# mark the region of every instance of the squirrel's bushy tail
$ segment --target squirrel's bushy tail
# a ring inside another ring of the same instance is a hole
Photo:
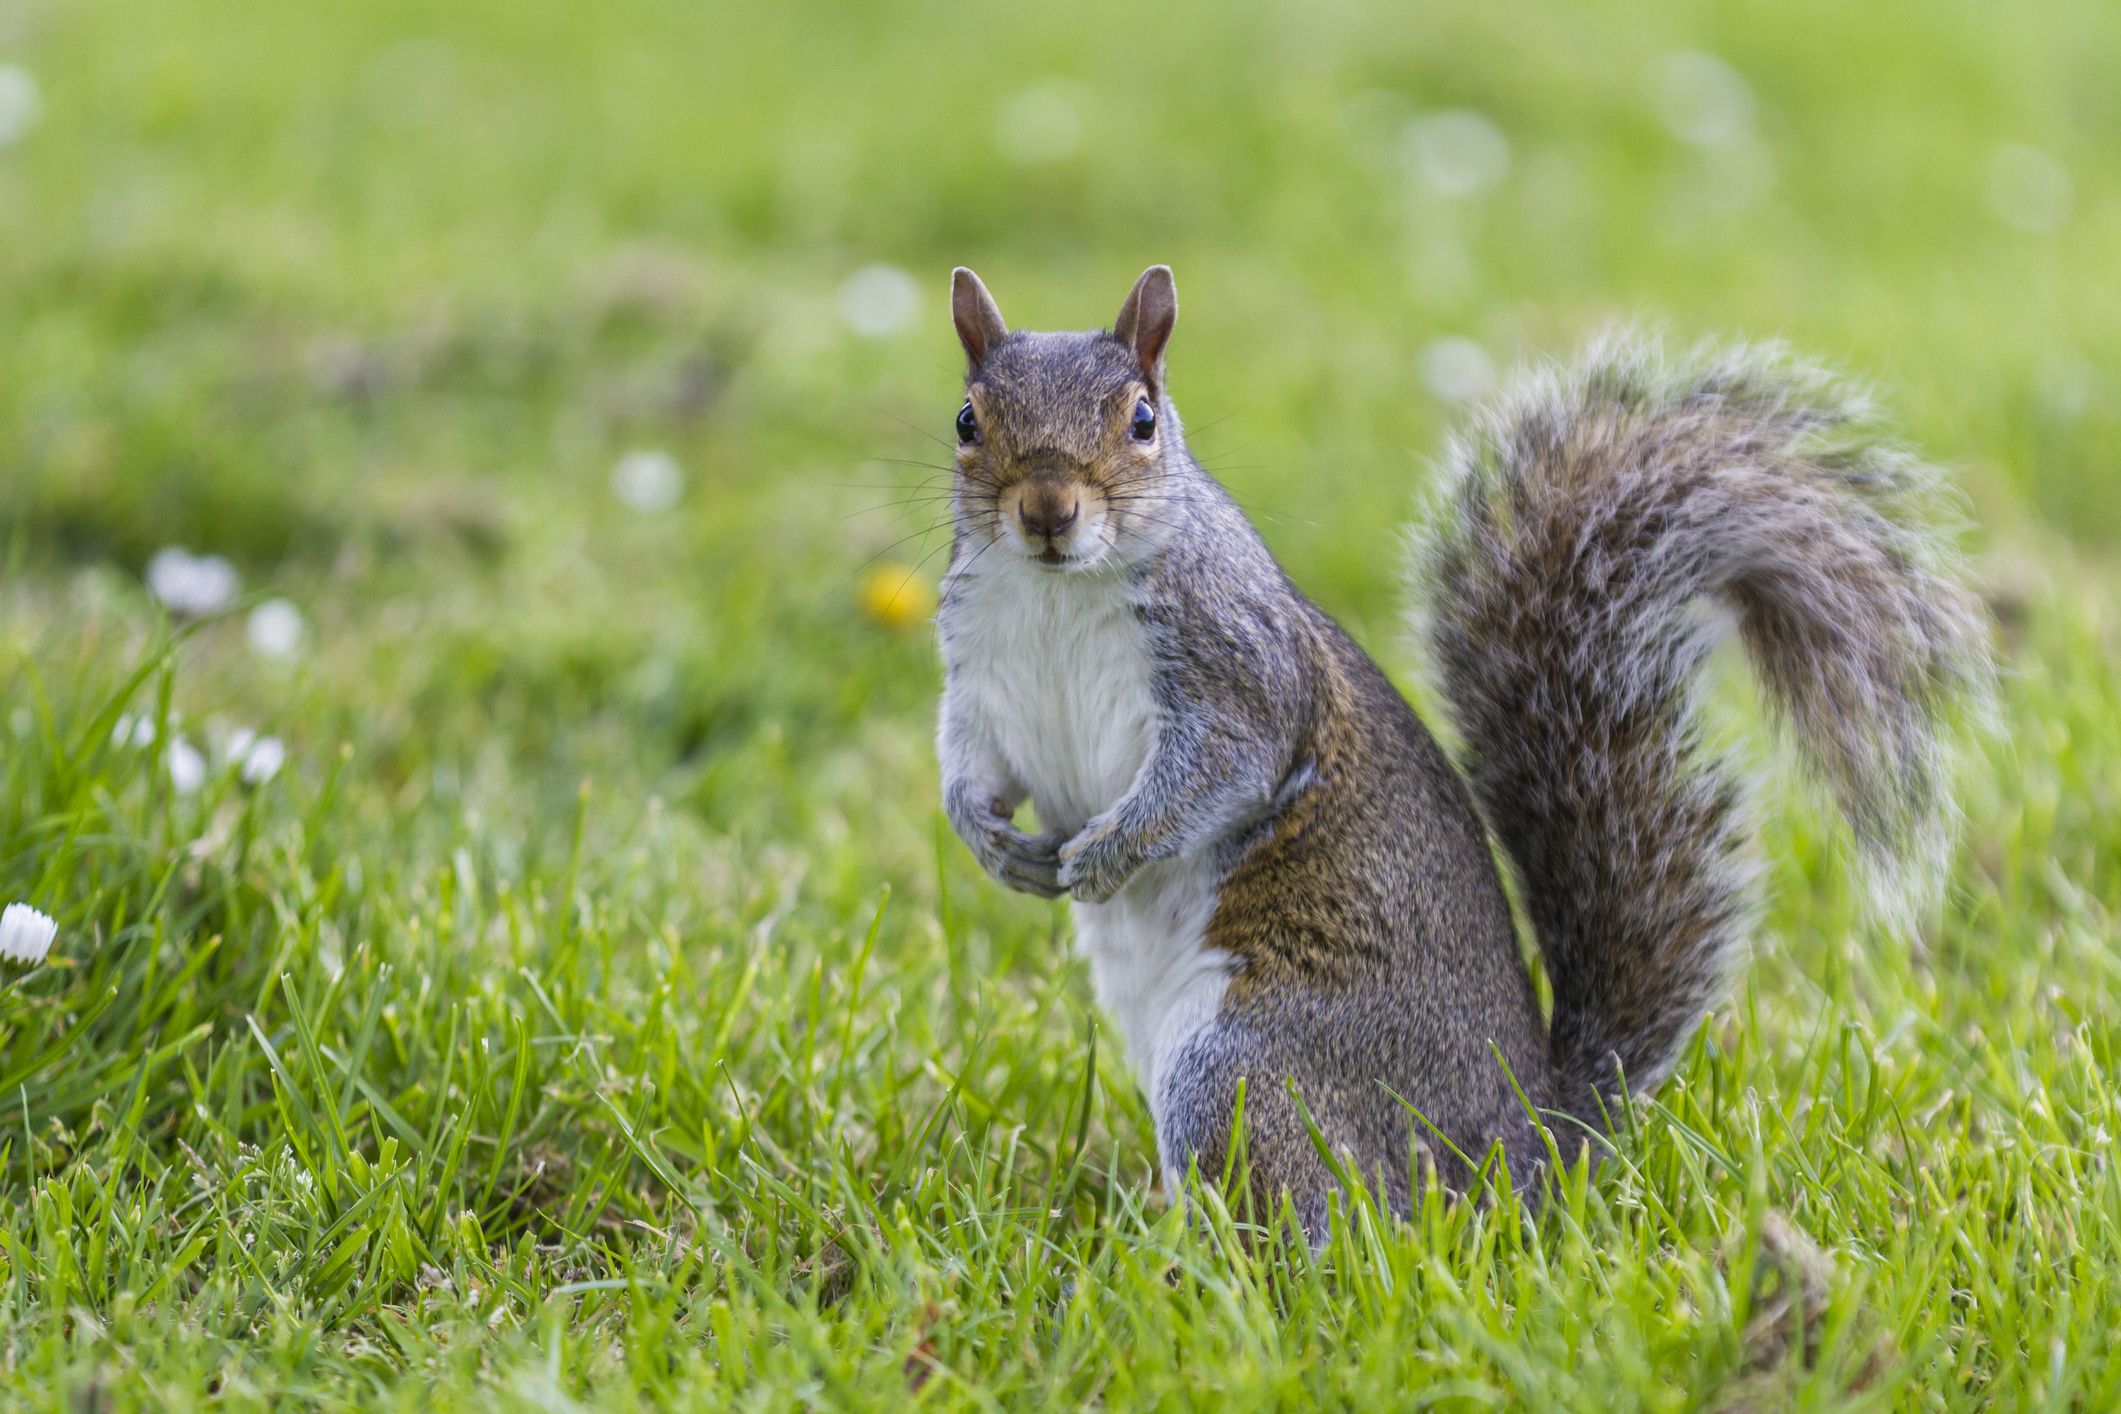
[[[1550,1056],[1563,1083],[1613,1094],[1616,1064],[1638,1092],[1660,1080],[1722,985],[1727,961],[1755,912],[1738,776],[1702,747],[1695,700],[1702,661],[1735,628],[1765,690],[1850,824],[1882,897],[1907,901],[1939,877],[1952,819],[1945,741],[1955,699],[1984,696],[1989,675],[1985,613],[1958,573],[1950,538],[1936,520],[1937,474],[1878,432],[1866,400],[1824,373],[1769,349],[1718,349],[1670,363],[1655,343],[1625,338],[1600,345],[1575,369],[1530,375],[1449,447],[1439,502],[1416,535],[1416,611],[1477,800],[1515,871],[1555,994]]]

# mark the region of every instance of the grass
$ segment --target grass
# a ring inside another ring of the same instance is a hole
[[[0,886],[60,921],[50,961],[0,975],[0,1377],[7,1402],[52,1407],[1058,1406],[2112,1407],[2121,1402],[2121,1183],[2110,1155],[2121,1124],[2121,583],[2111,465],[2121,441],[2121,201],[2120,13],[2108,5],[1608,6],[1056,8],[571,6],[37,4],[0,16],[0,62],[33,76],[41,116],[0,158]],[[1453,409],[1422,376],[1433,339],[1473,338],[1499,362],[1570,345],[1613,317],[1787,338],[1874,377],[1915,438],[1961,472],[2008,659],[2000,738],[1964,772],[1969,824],[1947,906],[1911,937],[1870,924],[1820,818],[1780,784],[1762,834],[1774,898],[1748,977],[1621,1143],[1624,1162],[1535,1206],[1429,1203],[1403,1225],[1358,1206],[1322,1253],[1246,1250],[1221,1218],[1192,1224],[1155,1188],[1147,1112],[1069,954],[1066,913],[989,887],[938,820],[930,731],[937,672],[928,636],[862,585],[879,563],[935,574],[926,502],[956,386],[944,279],[969,260],[1019,322],[1087,326],[1156,258],[1176,265],[1184,303],[1172,371],[1198,439],[1300,581],[1400,672],[1395,533]],[[1482,194],[1442,196],[1408,172],[1407,124],[1439,108],[1484,112],[1509,141],[1508,174]],[[1752,97],[1736,146],[1702,151],[1672,135],[1656,96],[1662,54],[1720,54]],[[172,623],[142,588],[148,557],[170,543],[231,558],[247,597],[203,622]],[[882,338],[848,332],[841,285],[874,262],[912,272],[917,317]],[[687,477],[676,507],[644,515],[611,496],[612,462],[637,446],[669,448]],[[300,606],[308,641],[291,661],[249,647],[246,614],[266,595]],[[288,765],[249,785],[230,755],[238,727],[284,739]],[[178,791],[160,749],[178,735],[204,751],[207,779]]]

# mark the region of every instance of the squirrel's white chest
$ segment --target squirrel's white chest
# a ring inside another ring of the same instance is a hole
[[[954,587],[944,622],[944,650],[953,686],[1031,798],[1042,826],[1072,833],[1126,796],[1158,742],[1159,725],[1146,635],[1129,602],[1124,579],[1052,574],[1013,564]],[[1205,946],[1221,877],[1211,857],[1169,858],[1147,866],[1106,904],[1075,903],[1078,944],[1089,962],[1099,1002],[1118,1024],[1137,1075],[1154,1106],[1163,1062],[1218,1010],[1232,964],[1227,955]]]
[[[1120,576],[1056,575],[1025,563],[983,569],[977,579],[954,586],[943,635],[953,690],[975,711],[1014,777],[1029,793],[1042,826],[1072,832],[1123,797],[1156,744],[1158,728],[1146,640]]]

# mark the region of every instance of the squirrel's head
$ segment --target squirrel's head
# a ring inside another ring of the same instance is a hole
[[[969,361],[965,400],[956,417],[957,502],[962,526],[998,553],[1015,552],[1054,570],[1088,569],[1153,542],[1162,524],[1156,510],[1169,496],[1170,471],[1184,462],[1175,416],[1164,394],[1163,352],[1176,321],[1175,285],[1169,268],[1158,264],[1144,272],[1126,298],[1111,329],[1082,333],[1010,332],[983,282],[966,267],[954,271],[951,311]]]

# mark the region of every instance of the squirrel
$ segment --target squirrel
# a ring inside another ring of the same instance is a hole
[[[1552,1135],[1585,1143],[1666,1076],[1721,990],[1758,910],[1738,773],[1704,746],[1695,707],[1703,660],[1731,633],[1844,818],[1885,899],[1911,902],[1940,877],[1952,814],[1947,748],[1956,711],[1988,683],[1988,621],[1934,512],[1939,476],[1883,434],[1861,395],[1775,349],[1732,347],[1673,359],[1653,339],[1609,336],[1575,366],[1526,374],[1448,445],[1430,515],[1414,534],[1415,619],[1460,752],[1453,762],[1374,660],[1290,582],[1238,505],[1189,453],[1164,368],[1178,307],[1172,273],[1161,264],[1143,272],[1108,330],[1013,332],[973,271],[954,271],[951,313],[969,365],[956,425],[953,544],[936,615],[945,675],[938,732],[944,813],[987,873],[1013,890],[1071,900],[1079,945],[1149,1103],[1166,1182],[1241,1174],[1271,1215],[1285,1194],[1303,1231],[1321,1241],[1335,1189],[1356,1175],[1400,1213],[1428,1180],[1468,1192],[1498,1145],[1516,1182],[1544,1167]],[[1552,1019],[1543,1018],[1490,840],[1509,865],[1551,988]],[[1014,823],[1028,799],[1040,832]]]

